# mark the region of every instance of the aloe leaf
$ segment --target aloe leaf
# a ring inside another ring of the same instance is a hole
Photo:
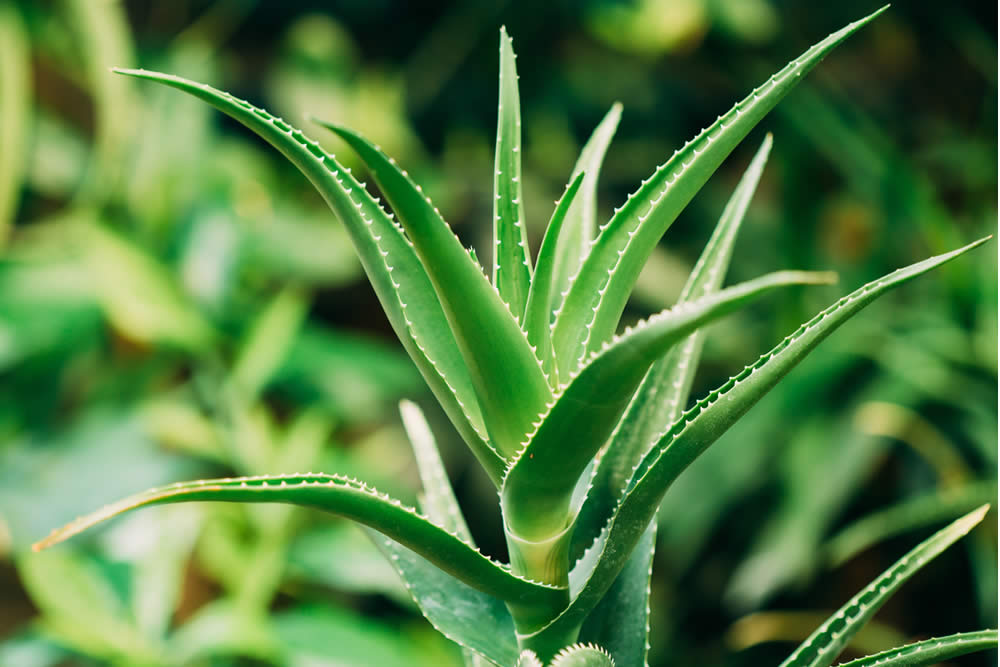
[[[513,619],[504,603],[499,599],[476,590],[433,565],[405,547],[369,529],[368,533],[377,546],[381,549],[402,579],[408,592],[423,614],[437,631],[466,650],[471,651],[502,667],[514,664],[519,654]]]
[[[910,498],[864,517],[848,525],[828,541],[825,547],[830,565],[839,566],[860,552],[879,542],[913,530],[945,522],[986,503],[997,502],[997,484],[993,482],[976,482],[951,489],[931,492]]]
[[[579,640],[600,645],[621,665],[647,665],[649,625],[649,598],[653,559],[656,543],[657,524],[653,520],[647,527],[631,556],[611,587],[587,618],[580,631]]]
[[[431,430],[420,408],[414,403],[405,400],[400,402],[400,411],[404,426],[413,448],[423,489],[421,507],[430,519],[446,530],[456,534],[461,539],[471,545],[475,544],[455,497]]]
[[[321,123],[349,143],[366,164],[401,221],[433,284],[469,371],[492,444],[506,457],[512,456],[531,428],[531,423],[551,398],[551,389],[538,361],[517,321],[431,202],[400,168],[378,148],[353,131],[332,124]]]
[[[569,607],[550,623],[532,634],[532,639],[549,633],[558,636],[581,622],[613,583],[658,507],[673,480],[827,336],[864,307],[889,290],[977,247],[992,237],[987,237],[952,252],[930,258],[898,270],[866,285],[840,300],[808,322],[753,364],[683,414],[641,461],[631,479],[615,514],[586,558],[588,574],[574,571],[572,579],[587,576]]]
[[[903,584],[926,564],[967,533],[983,519],[990,507],[985,505],[949,525],[916,547],[884,572],[844,605],[823,624],[782,663],[780,667],[826,667],[834,661],[849,640]]]
[[[698,329],[667,355],[653,364],[630,403],[599,463],[577,523],[570,553],[574,560],[583,549],[590,545],[606,524],[617,504],[635,465],[661,433],[674,422],[687,403],[691,385],[700,357],[703,333]],[[735,240],[771,149],[772,137],[768,134],[725,207],[712,235],[695,265],[683,289],[678,302],[682,303],[717,292],[725,277],[730,261]]]
[[[879,15],[885,8],[850,24],[813,46],[755,90],[678,151],[632,194],[600,232],[570,289],[558,315],[553,335],[560,372],[575,370],[587,355],[597,349],[613,335],[629,295],[643,265],[662,235],[710,176],[735,147],[766,114],[827,54],[849,36]]]
[[[615,667],[615,661],[603,648],[596,645],[580,643],[564,648],[549,662],[549,667]]]
[[[585,174],[579,174],[573,180],[557,203],[540,247],[533,278],[530,286],[525,314],[524,329],[529,342],[535,350],[552,385],[559,383],[555,372],[555,355],[551,343],[551,314],[553,310],[553,301],[557,294],[556,273],[558,258],[558,242],[568,213],[574,202],[586,177]]]
[[[996,629],[975,632],[959,633],[944,637],[925,640],[864,657],[841,664],[841,667],[916,667],[937,664],[970,653],[998,648],[998,633]]]
[[[153,505],[195,501],[270,502],[291,504],[328,511],[371,527],[411,549],[446,572],[486,593],[504,600],[546,603],[560,596],[560,590],[519,578],[484,556],[457,536],[436,525],[418,513],[359,481],[334,475],[305,474],[298,475],[261,476],[184,482],[152,489],[124,499],[70,522],[33,546],[36,551],[52,546],[96,524],[130,510]]]
[[[366,272],[395,332],[446,412],[490,477],[498,484],[505,463],[489,442],[472,384],[430,280],[412,246],[401,230],[358,182],[315,142],[276,117],[222,91],[175,76],[141,70],[116,70],[116,72],[165,84],[202,99],[254,131],[285,155],[310,181],[347,228]]]
[[[573,203],[567,215],[567,223],[559,234],[557,242],[554,290],[557,296],[554,306],[558,307],[589,250],[591,242],[596,237],[597,185],[602,162],[621,118],[622,104],[615,103],[596,128],[582,150],[571,176],[571,180],[581,174],[586,174],[579,199]]]
[[[28,128],[32,96],[29,46],[24,22],[16,5],[5,3],[0,6],[0,249],[4,246],[13,223],[26,163],[27,142],[30,135]]]
[[[495,162],[493,215],[494,219],[494,251],[493,282],[501,298],[509,307],[511,312],[519,322],[523,319],[531,278],[531,266],[527,243],[521,182],[521,131],[520,106],[515,59],[512,42],[505,28],[500,29],[500,62],[498,115]]]
[[[521,539],[541,539],[565,528],[571,494],[581,474],[609,437],[648,368],[674,344],[699,327],[740,307],[769,291],[787,285],[831,282],[831,274],[788,271],[773,273],[654,315],[606,345],[573,377],[556,398],[505,477],[501,491],[505,518],[511,530]]]

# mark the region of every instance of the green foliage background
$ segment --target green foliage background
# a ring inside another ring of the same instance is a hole
[[[306,111],[355,128],[376,140],[421,182],[465,241],[487,258],[496,98],[497,27],[505,23],[518,51],[524,134],[524,195],[533,248],[584,139],[614,101],[626,109],[602,173],[601,219],[677,147],[803,47],[876,7],[865,2],[812,3],[770,0],[654,0],[533,3],[281,2],[0,2],[0,583],[0,665],[458,664],[460,654],[420,619],[395,576],[359,530],[327,517],[273,507],[189,506],[148,509],[50,553],[30,555],[30,543],[83,511],[148,486],[200,476],[310,470],[356,474],[403,499],[415,498],[417,477],[394,405],[405,396],[427,408],[476,540],[490,554],[505,557],[495,499],[391,334],[340,226],[303,179],[262,143],[189,98],[109,74],[109,66],[145,66],[211,83],[268,108],[308,130]],[[662,508],[652,601],[651,664],[752,665],[780,660],[798,637],[937,525],[982,502],[997,502],[997,263],[995,250],[983,250],[883,300],[824,345],[678,481]],[[997,46],[989,3],[950,4],[901,3],[838,50],[761,125],[776,143],[734,260],[732,282],[778,268],[837,270],[842,282],[757,306],[712,327],[694,397],[741,369],[834,297],[887,271],[997,231]],[[996,514],[965,543],[945,554],[889,604],[856,648],[866,653],[911,638],[995,625],[997,616]],[[685,211],[649,263],[627,317],[637,318],[670,304],[756,144],[751,136]],[[858,519],[907,502],[880,522],[842,532]],[[985,653],[955,664],[992,664]]]

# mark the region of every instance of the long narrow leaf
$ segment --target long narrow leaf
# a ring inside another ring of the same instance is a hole
[[[624,307],[644,263],[662,235],[710,176],[735,147],[766,114],[827,54],[849,36],[879,15],[884,9],[850,24],[813,46],[768,80],[678,151],[631,195],[599,234],[569,292],[557,318],[554,334],[560,372],[575,370],[587,355],[597,349],[613,335]]]
[[[586,174],[579,199],[573,203],[567,215],[567,222],[557,240],[555,277],[553,289],[556,296],[554,307],[558,307],[588,252],[592,241],[596,235],[597,195],[597,184],[604,157],[621,118],[622,104],[615,103],[596,128],[582,150],[571,176],[571,180],[581,174]]]
[[[557,294],[556,275],[558,256],[557,244],[569,210],[576,199],[585,178],[585,174],[578,174],[557,203],[540,248],[534,276],[530,286],[525,315],[524,327],[529,343],[533,346],[552,385],[557,385],[558,379],[555,373],[555,355],[551,343],[551,315],[553,308],[553,301]]]
[[[575,528],[571,557],[575,560],[584,548],[592,544],[614,511],[636,464],[660,434],[676,420],[688,401],[690,389],[700,356],[703,334],[699,329],[651,367],[628,407],[599,463]],[[736,237],[761,175],[772,145],[771,135],[767,135],[724,209],[715,229],[698,260],[677,302],[684,303],[694,298],[715,293],[721,285],[728,269]]]
[[[526,307],[531,276],[530,256],[527,245],[521,178],[521,131],[520,106],[515,59],[512,42],[505,28],[500,29],[500,66],[498,116],[495,161],[493,214],[494,246],[493,282],[502,300],[507,303],[513,315],[521,322]]]
[[[583,620],[613,583],[658,507],[669,486],[678,475],[828,335],[867,305],[889,290],[987,242],[985,238],[949,253],[930,258],[896,271],[866,285],[840,300],[808,322],[753,364],[683,414],[650,451],[637,468],[614,516],[586,558],[588,573],[574,572],[571,581],[586,576],[586,580],[568,608],[549,624],[534,634],[551,633],[557,636]]]
[[[394,162],[373,144],[353,131],[332,124],[322,123],[350,145],[367,165],[404,226],[433,284],[469,371],[492,444],[506,457],[512,456],[531,428],[531,423],[551,398],[551,390],[540,364],[519,325],[490,283],[426,196]]]
[[[733,311],[769,291],[787,285],[832,282],[831,273],[777,272],[657,314],[612,341],[575,375],[555,400],[504,479],[502,494],[505,518],[515,534],[524,539],[542,539],[565,528],[570,499],[581,474],[610,435],[647,370],[671,346],[705,324]]]
[[[165,84],[202,99],[252,130],[280,151],[310,180],[348,230],[366,272],[394,330],[446,412],[491,478],[498,483],[505,463],[488,441],[472,383],[431,283],[412,245],[381,207],[356,180],[314,141],[267,112],[217,89],[175,76],[141,70],[122,70],[116,72]]]
[[[833,663],[849,640],[901,586],[926,564],[967,533],[983,519],[989,508],[987,504],[957,520],[916,547],[884,572],[844,605],[822,625],[782,663],[781,667],[826,667]]]
[[[918,667],[936,664],[970,653],[998,648],[998,633],[996,629],[975,632],[961,633],[939,638],[935,638],[913,643],[847,662],[841,663],[840,667]]]
[[[546,603],[561,594],[558,589],[518,578],[507,569],[484,556],[456,535],[441,528],[410,508],[359,481],[335,475],[317,474],[262,476],[184,482],[152,489],[114,503],[63,526],[32,546],[35,551],[52,546],[97,524],[130,510],[153,505],[198,501],[265,502],[292,504],[331,512],[375,529],[417,553],[449,574],[486,593],[507,601]]]

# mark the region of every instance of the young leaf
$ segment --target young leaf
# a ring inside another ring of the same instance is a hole
[[[506,523],[519,538],[542,539],[563,529],[567,523],[569,502],[580,475],[610,435],[647,370],[672,345],[699,327],[740,307],[770,290],[787,285],[831,282],[831,274],[813,274],[801,272],[777,272],[657,314],[605,345],[561,391],[505,477],[501,492]]]
[[[413,510],[358,481],[334,475],[304,474],[207,480],[179,483],[150,490],[119,501],[78,519],[55,531],[32,547],[36,551],[52,546],[96,524],[130,510],[151,505],[198,501],[272,502],[298,505],[327,511],[371,527],[409,548],[451,575],[488,594],[499,598],[528,604],[532,602],[545,604],[564,595],[564,591],[518,578],[474,549],[457,536],[442,529]]]
[[[928,639],[878,653],[840,664],[840,667],[918,667],[937,664],[970,653],[998,648],[998,633],[996,629],[975,632],[959,633],[945,637]]]
[[[596,237],[597,185],[601,166],[608,147],[615,133],[621,117],[622,105],[616,102],[602,120],[584,146],[571,175],[571,180],[581,174],[585,175],[579,199],[572,204],[566,217],[567,222],[559,233],[556,243],[555,260],[556,267],[553,286],[554,294],[553,310],[558,307],[588,252],[592,241]]]
[[[443,635],[460,646],[502,666],[514,664],[519,654],[513,619],[507,608],[501,600],[476,590],[438,568],[405,547],[369,529],[368,533],[373,541],[386,555],[393,568],[399,573],[410,595],[428,621]]]
[[[612,519],[586,559],[589,575],[569,607],[545,627],[534,633],[531,637],[551,633],[558,636],[584,619],[610,587],[656,511],[663,496],[674,479],[758,400],[827,336],[864,307],[889,290],[934,268],[986,242],[988,237],[951,252],[930,258],[896,271],[866,285],[840,300],[808,322],[757,361],[683,414],[640,462]]]
[[[584,549],[592,544],[612,514],[636,464],[665,429],[674,422],[687,403],[691,385],[700,356],[703,333],[699,329],[652,366],[635,394],[600,460],[575,528],[571,557],[575,560]],[[768,134],[726,205],[714,231],[691,273],[678,301],[682,303],[717,292],[723,281],[730,262],[734,242],[761,175],[772,145],[772,136]]]
[[[538,361],[518,323],[427,197],[393,161],[367,140],[351,130],[327,123],[321,123],[348,143],[366,164],[399,217],[424,266],[447,316],[452,332],[468,368],[492,443],[504,457],[512,457],[531,428],[531,423],[551,398],[551,390]]]
[[[524,329],[530,345],[535,349],[552,386],[557,386],[558,378],[555,372],[555,357],[551,342],[551,315],[557,287],[555,282],[558,257],[557,242],[560,237],[567,214],[578,193],[585,178],[585,174],[578,174],[557,203],[540,248],[534,276],[530,286],[525,314]]]
[[[421,507],[430,519],[448,531],[454,533],[470,545],[475,544],[455,497],[431,430],[421,410],[414,402],[402,400],[399,407],[404,426],[413,448],[423,489]]]
[[[515,667],[545,667],[533,651],[529,649],[525,649],[518,657]]]
[[[596,350],[613,335],[626,302],[644,263],[662,235],[719,165],[749,132],[820,60],[845,39],[880,14],[885,8],[847,26],[812,47],[768,80],[678,151],[633,194],[600,232],[570,289],[557,317],[553,337],[560,372],[573,372],[588,354]]]
[[[366,272],[394,330],[446,412],[491,478],[498,483],[505,464],[488,440],[471,380],[433,287],[412,245],[381,207],[354,178],[315,142],[276,117],[222,91],[175,76],[141,70],[116,70],[116,72],[165,84],[202,99],[252,130],[285,155],[313,184],[347,228]]]
[[[520,323],[523,319],[531,277],[530,255],[527,246],[521,178],[521,130],[520,107],[515,58],[511,40],[504,28],[500,29],[500,79],[495,163],[493,212],[494,220],[494,251],[493,282],[501,298],[509,307],[511,312]]]
[[[845,604],[822,625],[782,663],[781,667],[826,667],[833,663],[848,641],[902,585],[926,564],[967,533],[982,520],[990,506],[986,505],[957,520],[916,547],[877,578]]]

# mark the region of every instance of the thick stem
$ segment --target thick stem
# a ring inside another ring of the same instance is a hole
[[[515,602],[508,602],[508,606],[514,619],[519,637],[536,631],[561,612],[569,603],[568,581],[569,565],[568,553],[572,527],[572,523],[557,533],[541,540],[526,540],[516,535],[506,524],[505,531],[513,573],[531,580],[560,587],[566,591],[564,597],[553,604],[548,604],[543,608],[536,605],[522,605]]]

